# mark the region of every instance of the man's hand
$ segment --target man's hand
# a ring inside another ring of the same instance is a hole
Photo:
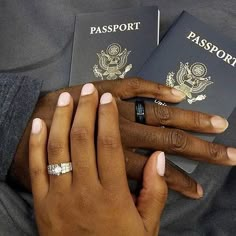
[[[226,165],[236,165],[236,150],[232,148],[228,148],[221,145],[206,142],[186,133],[182,130],[188,130],[203,133],[218,133],[222,132],[226,129],[228,124],[226,120],[221,117],[169,107],[162,106],[155,104],[146,104],[146,125],[135,123],[135,113],[134,104],[123,100],[135,97],[141,97],[154,98],[162,101],[176,103],[184,99],[183,94],[177,90],[151,82],[136,78],[130,78],[111,81],[100,81],[94,83],[100,95],[105,92],[112,93],[117,102],[119,113],[121,136],[125,154],[126,168],[128,177],[135,179],[141,179],[143,168],[148,158],[132,151],[138,148],[142,148],[158,150],[181,155],[191,159],[217,164]],[[79,99],[81,86],[76,86],[50,93],[40,99],[37,105],[20,143],[10,173],[11,176],[28,189],[30,188],[28,161],[28,141],[33,117],[39,117],[45,120],[48,128],[50,128],[54,111],[58,97],[61,92],[68,91],[72,96],[76,105]],[[168,186],[172,189],[192,198],[200,198],[203,194],[201,186],[182,171],[167,163],[165,176]],[[161,128],[164,124],[165,129]]]

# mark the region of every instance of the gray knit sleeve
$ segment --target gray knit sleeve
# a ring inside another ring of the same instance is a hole
[[[37,102],[39,96],[42,83],[40,80],[36,80],[25,76],[19,76],[11,74],[0,74],[0,180],[5,180],[8,171],[16,151],[17,146],[26,126],[29,119]]]

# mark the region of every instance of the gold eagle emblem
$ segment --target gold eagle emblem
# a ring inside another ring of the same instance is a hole
[[[188,104],[191,104],[195,102],[204,100],[207,97],[206,94],[201,94],[197,96],[193,97],[194,95],[192,94],[198,94],[203,92],[206,88],[208,86],[212,84],[211,77],[205,77],[207,73],[207,67],[202,63],[197,62],[189,66],[189,63],[185,63],[180,62],[180,67],[177,73],[176,74],[176,79],[174,79],[175,73],[173,72],[169,72],[167,76],[166,83],[167,86],[176,88],[177,89],[181,91],[186,95]]]
[[[106,51],[103,50],[99,53],[97,53],[99,63],[99,67],[97,64],[94,65],[93,70],[95,77],[99,78],[103,80],[105,79],[110,80],[114,80],[118,78],[124,78],[127,73],[132,69],[132,64],[130,64],[126,66],[128,59],[128,57],[131,52],[126,49],[126,47],[122,52],[122,50],[121,46],[117,43],[113,43],[107,47]]]

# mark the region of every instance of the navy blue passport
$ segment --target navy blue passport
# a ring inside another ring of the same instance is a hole
[[[92,13],[80,14],[76,16],[75,29],[70,78],[70,86],[97,80],[113,80],[117,78],[124,78],[128,76],[136,76],[141,67],[145,62],[159,43],[159,24],[160,12],[156,6],[147,6],[143,7],[123,9],[107,12]]]
[[[185,109],[192,110],[221,115],[227,119],[234,110],[236,103],[236,43],[208,26],[187,12],[183,12],[167,33],[157,48],[142,68],[139,74],[143,78],[157,82],[168,86],[177,88],[185,93],[186,99],[175,106]],[[198,162],[185,159],[175,156],[168,156],[174,163],[189,173],[192,173],[197,166]],[[197,134],[197,136],[208,141],[214,141],[215,135],[205,135]],[[236,142],[232,144],[232,139],[225,136],[224,145],[236,145]],[[230,124],[228,129],[233,129],[233,126]],[[218,142],[218,137],[215,141]],[[234,135],[236,136],[236,130]]]

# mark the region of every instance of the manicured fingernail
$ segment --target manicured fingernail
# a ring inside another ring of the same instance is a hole
[[[219,116],[215,116],[211,118],[211,123],[213,127],[217,129],[221,129],[222,131],[226,129],[227,129],[228,125],[229,125],[227,120]]]
[[[160,176],[164,176],[165,172],[165,156],[164,152],[161,152],[157,157],[157,171]]]
[[[100,100],[100,104],[107,104],[111,102],[112,101],[112,97],[111,93],[105,93],[101,96]]]
[[[89,95],[93,93],[95,89],[93,84],[92,83],[89,83],[85,84],[82,88],[81,94],[82,96]]]
[[[186,96],[183,92],[177,89],[173,88],[172,87],[171,92],[173,95],[181,98],[184,99]]]
[[[197,184],[197,192],[200,197],[202,197],[204,193],[203,190],[202,186],[199,184]]]
[[[39,134],[42,128],[42,123],[41,119],[37,118],[35,118],[32,123],[32,133],[35,134]]]
[[[227,148],[227,152],[228,156],[229,159],[235,162],[236,160],[236,149],[234,148]]]
[[[61,93],[58,100],[58,104],[57,105],[61,107],[69,105],[70,101],[70,97],[71,98],[69,93],[68,92],[65,92]]]

